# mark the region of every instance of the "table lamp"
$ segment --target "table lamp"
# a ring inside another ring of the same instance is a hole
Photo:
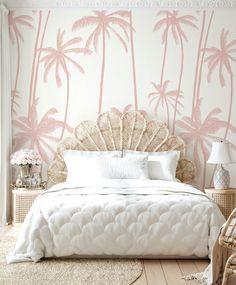
[[[226,142],[220,141],[222,142],[213,142],[212,144],[212,148],[209,159],[208,159],[207,163],[216,164],[220,164],[220,167],[215,171],[214,176],[214,185],[215,189],[223,190],[224,189],[229,189],[230,179],[229,171],[223,168],[222,164],[226,164],[233,163],[233,162],[230,156],[229,146],[230,144]]]

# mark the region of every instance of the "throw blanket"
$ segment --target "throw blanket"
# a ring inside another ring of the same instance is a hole
[[[193,187],[182,183],[151,180],[103,180],[105,181],[85,182],[78,185],[59,184],[46,191],[36,199],[23,224],[15,249],[7,258],[8,263],[27,261],[37,262],[43,257],[79,255],[77,256],[98,256],[109,257],[113,256],[142,257],[158,257],[163,256],[174,257],[178,256],[187,257],[203,257],[210,256],[220,228],[224,221],[222,214],[216,205],[210,201],[206,195]]]

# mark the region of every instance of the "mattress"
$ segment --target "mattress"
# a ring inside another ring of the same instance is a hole
[[[7,263],[30,261],[38,262],[42,257],[64,257],[68,256],[91,257],[142,257],[146,258],[165,257],[194,257],[203,258],[210,255],[220,229],[225,220],[218,207],[205,194],[191,186],[184,183],[155,180],[118,180],[114,179],[110,180],[92,181],[82,182],[76,185],[71,185],[64,183],[58,184],[38,196],[26,217],[14,249],[7,257]]]

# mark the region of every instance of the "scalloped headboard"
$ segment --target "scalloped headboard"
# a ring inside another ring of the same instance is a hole
[[[125,113],[121,116],[114,112],[109,112],[103,113],[98,116],[97,121],[82,121],[75,129],[75,136],[66,138],[58,144],[56,159],[51,162],[48,171],[48,179],[50,184],[54,184],[64,182],[66,178],[67,172],[66,166],[63,159],[63,152],[68,149],[75,150],[103,151],[110,150],[120,150],[125,149],[150,152],[173,150],[178,150],[182,153],[177,168],[176,176],[181,181],[185,183],[191,183],[194,179],[196,170],[193,162],[186,158],[186,146],[183,140],[179,136],[169,135],[169,130],[165,124],[156,120],[152,120],[148,121],[140,111],[133,111]]]

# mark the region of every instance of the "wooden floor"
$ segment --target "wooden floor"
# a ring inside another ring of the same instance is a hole
[[[182,276],[197,272],[203,271],[206,267],[210,261],[204,260],[143,260],[143,269],[144,267],[143,273],[137,281],[132,284],[137,285],[194,285],[198,284],[194,281],[186,281],[182,279]],[[16,232],[19,230],[19,226],[8,226],[0,229],[0,235],[4,235],[10,232]]]

